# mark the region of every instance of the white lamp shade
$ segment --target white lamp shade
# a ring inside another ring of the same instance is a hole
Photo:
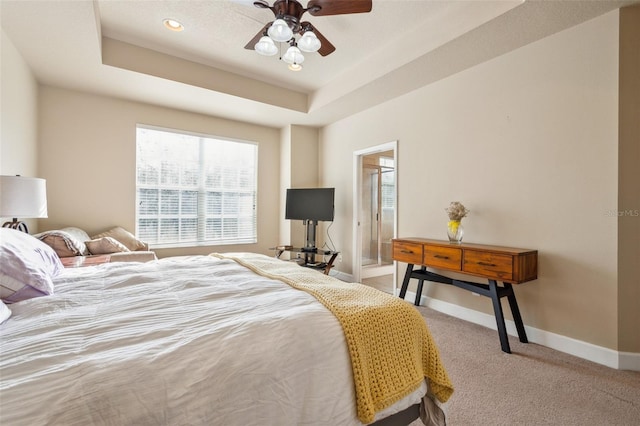
[[[291,46],[283,56],[282,59],[285,62],[289,64],[302,64],[304,61],[304,57],[298,48],[294,46]]]
[[[7,218],[44,218],[48,217],[46,191],[46,179],[18,176],[0,176],[0,217]]]
[[[313,31],[306,31],[300,39],[297,44],[300,50],[307,52],[315,52],[319,50],[321,46],[321,42]]]
[[[279,51],[272,39],[264,35],[256,44],[254,48],[257,53],[264,56],[272,56],[274,55]]]
[[[286,22],[282,19],[276,19],[268,30],[268,34],[274,41],[281,42],[287,42],[293,37],[293,33]]]

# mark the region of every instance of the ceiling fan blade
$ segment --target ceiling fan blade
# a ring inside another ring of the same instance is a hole
[[[359,13],[366,13],[372,11],[372,0],[309,0],[307,7],[307,11],[314,16],[322,16]]]
[[[334,52],[336,49],[310,22],[306,21],[301,23],[301,27],[304,31],[308,30],[312,30],[320,41],[321,42],[321,46],[318,52],[321,56],[326,56]]]
[[[255,7],[262,8],[271,9],[271,8],[266,0],[257,0],[253,2],[253,4]]]
[[[244,48],[250,50],[254,50],[255,45],[266,32],[273,22],[269,22],[246,44]]]

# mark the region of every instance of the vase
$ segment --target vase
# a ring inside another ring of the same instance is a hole
[[[450,243],[461,244],[464,233],[464,229],[461,223],[461,221],[457,220],[449,220],[447,227],[447,233]]]

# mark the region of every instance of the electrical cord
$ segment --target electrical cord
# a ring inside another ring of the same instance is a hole
[[[332,244],[328,245],[326,239],[321,249],[325,249],[325,248],[335,252],[335,246],[331,238],[329,231],[334,222],[332,220],[330,224],[327,228],[326,231],[327,240]],[[323,254],[323,262],[327,263],[326,255]]]
[[[328,245],[326,241],[325,242],[323,245],[323,249],[326,246],[329,250],[333,251],[337,251],[335,249],[335,245],[332,240],[330,235],[329,231],[334,222],[332,221],[328,227],[327,226],[326,232],[327,238],[329,242],[330,240],[331,246]]]

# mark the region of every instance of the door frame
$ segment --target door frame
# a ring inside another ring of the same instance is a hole
[[[360,213],[361,209],[361,200],[360,193],[362,189],[363,157],[375,153],[387,151],[393,151],[394,158],[395,178],[395,190],[393,226],[393,238],[397,238],[398,198],[398,140],[355,151],[353,154],[353,212],[352,225],[353,233],[352,237],[353,257],[352,261],[353,269],[352,274],[355,282],[360,282],[362,269],[362,234]],[[394,290],[394,296],[396,291],[396,268],[394,268],[393,276]]]

